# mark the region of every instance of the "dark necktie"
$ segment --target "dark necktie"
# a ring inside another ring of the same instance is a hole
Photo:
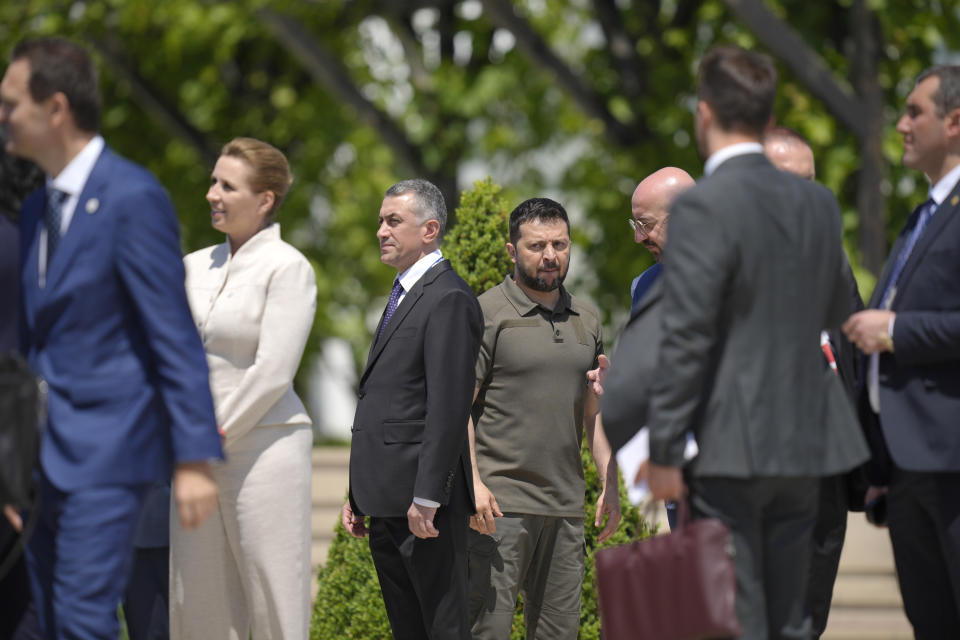
[[[61,237],[61,233],[63,206],[69,195],[64,192],[51,187],[47,189],[46,205],[44,211],[44,225],[47,235],[47,242],[46,255],[47,265],[49,265]]]
[[[885,286],[883,295],[880,300],[879,308],[888,308],[890,303],[889,298],[894,290],[898,279],[915,245],[927,224],[938,207],[931,197],[921,206],[913,229],[907,237],[897,256],[896,261]]]
[[[383,332],[397,308],[399,303],[400,297],[403,293],[404,289],[398,280],[395,280],[394,284],[391,290],[387,305],[384,314],[383,320],[380,326],[377,336],[377,340],[378,342]]]

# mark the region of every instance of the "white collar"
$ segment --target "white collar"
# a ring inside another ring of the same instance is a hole
[[[432,252],[422,257],[410,267],[402,273],[398,275],[398,279],[406,294],[430,268],[444,258],[439,248]]]
[[[953,190],[960,178],[960,163],[940,179],[936,184],[931,186],[928,197],[932,198],[939,207],[946,198]]]
[[[95,135],[84,147],[61,171],[57,176],[47,179],[47,188],[51,187],[74,197],[78,197],[86,184],[97,160],[105,147],[103,136]]]
[[[704,167],[704,175],[708,176],[714,172],[722,163],[736,156],[752,153],[763,153],[763,148],[761,144],[757,142],[742,142],[726,146],[713,153],[707,160]]]
[[[236,255],[243,253],[244,257],[253,251],[255,251],[255,246],[281,239],[280,228],[279,222],[271,222],[252,236],[237,249]],[[230,244],[229,235],[225,242],[232,255],[233,253]]]

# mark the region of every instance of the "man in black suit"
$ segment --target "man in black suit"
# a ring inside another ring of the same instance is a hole
[[[917,638],[960,638],[960,375],[960,156],[960,66],[937,66],[922,72],[906,102],[906,111],[896,126],[904,138],[903,166],[922,171],[930,182],[929,199],[914,211],[893,247],[866,311],[854,314],[843,327],[848,337],[866,354],[860,408],[875,453],[868,499],[887,491],[887,517],[904,607]]]
[[[840,276],[843,265],[839,208],[831,193],[821,186],[776,169],[764,156],[760,140],[771,119],[777,74],[767,57],[734,47],[718,47],[701,60],[695,121],[698,145],[706,160],[704,179],[678,197],[670,211],[670,237],[664,256],[662,314],[663,340],[650,405],[650,485],[654,498],[680,499],[688,486],[693,518],[719,517],[732,531],[737,579],[736,607],[745,638],[809,638],[811,626],[804,606],[819,477],[844,472],[867,459],[867,449],[838,377],[824,367],[819,341],[820,329],[839,326],[851,311],[847,287]],[[693,431],[701,453],[682,470],[687,431]]]
[[[5,301],[0,307],[0,351],[15,351],[19,345],[18,327],[19,323],[19,239],[18,216],[23,198],[43,184],[43,172],[33,163],[13,156],[0,149],[0,300]],[[11,567],[8,573],[0,577],[0,637],[15,640],[34,640],[41,637],[30,593],[26,562],[22,556]],[[7,518],[0,516],[0,565],[4,562],[10,553],[16,553],[19,535]],[[20,521],[19,515],[11,511],[14,521]]]
[[[807,603],[811,614],[814,638],[819,638],[825,631],[846,530],[848,509],[862,510],[864,493],[867,487],[863,468],[859,467],[849,473],[823,477],[820,481],[820,494],[817,519],[813,531],[813,545],[807,593]],[[785,127],[776,127],[766,132],[763,141],[765,154],[776,167],[808,180],[815,180],[815,162],[813,152],[807,140],[797,132]],[[856,400],[857,374],[855,349],[840,330],[821,332],[821,345],[830,368],[839,375],[853,407]],[[847,262],[842,273],[847,283],[852,304],[855,312],[864,308],[852,270]]]
[[[371,535],[369,542],[395,639],[469,639],[466,542],[469,516],[475,511],[466,427],[474,388],[474,370],[483,330],[483,318],[476,296],[443,257],[438,247],[446,224],[446,210],[441,192],[433,184],[420,179],[400,182],[388,189],[380,211],[378,233],[382,262],[395,268],[398,274],[385,311],[378,326],[359,385],[351,448],[349,501],[343,506],[342,523],[353,536]],[[364,515],[371,516],[369,531],[364,524]]]

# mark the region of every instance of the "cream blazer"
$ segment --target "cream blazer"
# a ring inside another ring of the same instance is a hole
[[[229,241],[194,252],[184,257],[187,295],[196,326],[202,338],[210,371],[210,383],[218,425],[224,434],[227,447],[257,425],[310,424],[311,420],[292,386],[314,318],[316,305],[315,275],[311,265],[300,252],[280,238],[280,226],[274,223],[259,232],[231,255]]]

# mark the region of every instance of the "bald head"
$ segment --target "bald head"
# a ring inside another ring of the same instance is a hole
[[[666,167],[655,172],[640,182],[634,192],[631,202],[635,241],[647,248],[656,260],[660,261],[663,248],[666,242],[667,232],[666,220],[669,208],[674,200],[682,191],[693,186],[695,182],[687,172],[674,167]]]
[[[800,134],[790,129],[783,127],[777,127],[772,129],[765,135],[763,140],[765,155],[778,169],[792,173],[804,179],[813,180],[815,176],[815,168],[813,152],[805,138]]]

